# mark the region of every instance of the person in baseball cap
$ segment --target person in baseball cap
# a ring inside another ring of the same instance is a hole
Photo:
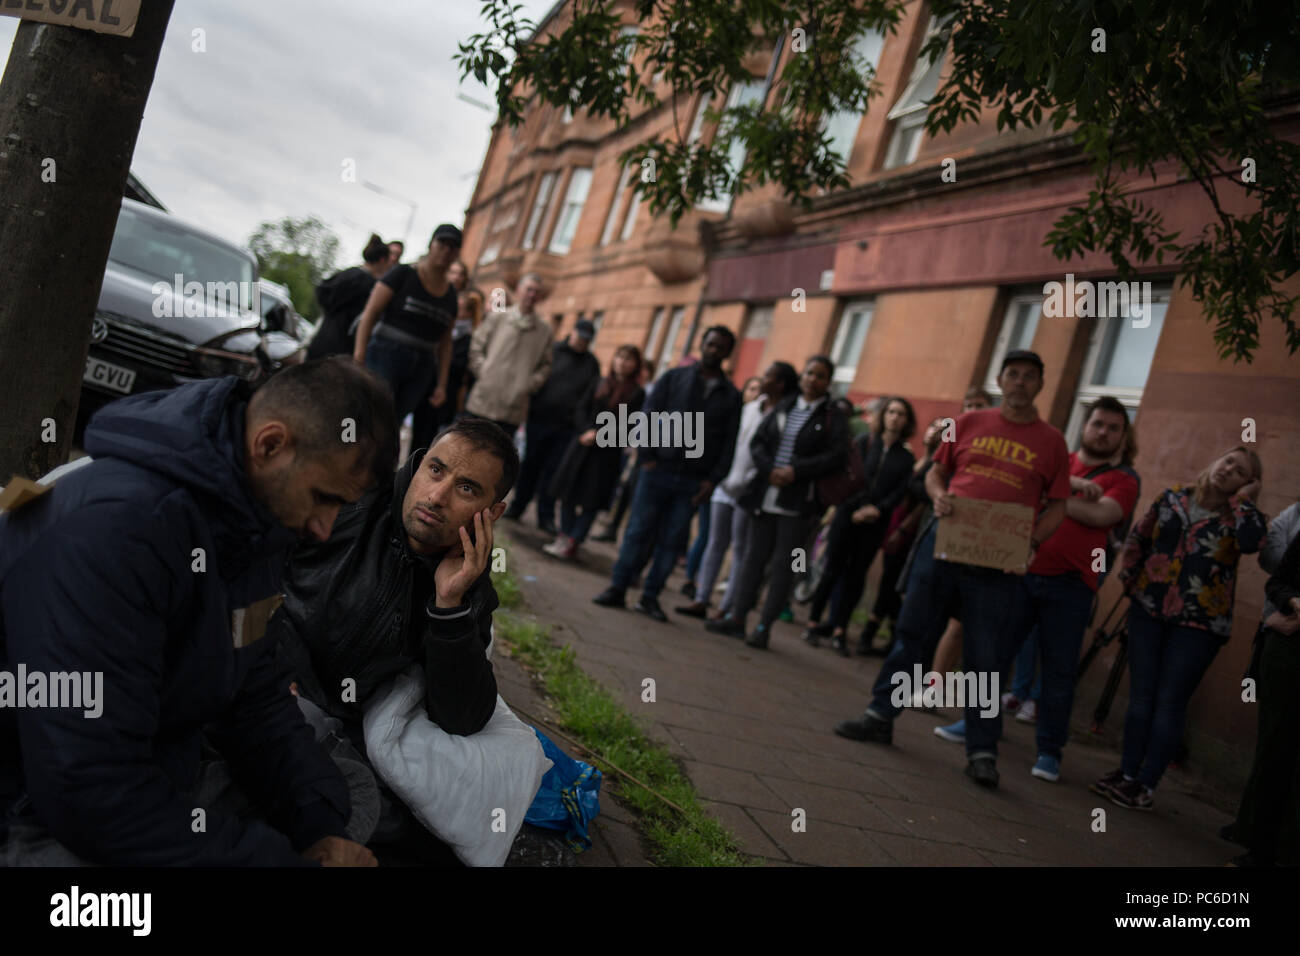
[[[1009,364],[1017,362],[1029,363],[1037,367],[1041,378],[1045,371],[1045,367],[1039,355],[1033,351],[1022,349],[1008,351],[1003,358],[1001,365],[1000,372],[1005,370]]]
[[[458,250],[463,244],[463,235],[461,230],[457,227],[451,224],[444,223],[439,225],[435,230],[432,237],[433,241],[441,242],[446,245],[454,247]]]

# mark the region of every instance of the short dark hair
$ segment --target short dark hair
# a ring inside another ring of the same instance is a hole
[[[808,358],[805,363],[805,368],[814,362],[821,363],[827,367],[829,375],[833,378],[835,370],[835,365],[833,361],[829,356],[822,354],[818,354]]]
[[[702,346],[705,339],[711,334],[716,334],[725,338],[729,342],[728,351],[728,356],[734,350],[736,343],[736,337],[734,332],[725,326],[721,325],[716,325],[706,329],[700,341]]]
[[[316,460],[353,447],[358,455],[356,468],[369,470],[378,482],[391,479],[397,463],[399,440],[393,396],[386,382],[348,356],[335,355],[283,368],[255,390],[250,400],[249,411],[257,419],[282,421],[288,426],[298,448],[308,460]]]
[[[1124,421],[1124,443],[1121,457],[1124,464],[1131,464],[1136,458],[1138,451],[1136,432],[1132,422],[1129,418],[1128,411],[1120,401],[1112,396],[1103,396],[1097,398],[1086,407],[1083,422],[1085,426],[1095,411],[1102,410],[1120,415]]]
[[[363,261],[371,264],[389,259],[391,252],[388,243],[384,242],[377,234],[372,234],[363,250]]]
[[[799,375],[797,371],[790,363],[782,361],[775,361],[772,366],[775,370],[778,378],[783,387],[782,396],[798,393],[799,389]]]
[[[467,415],[454,421],[437,433],[430,448],[447,435],[459,436],[476,448],[492,453],[501,462],[502,475],[495,490],[494,503],[499,502],[509,493],[519,473],[520,460],[512,437],[491,420]]]

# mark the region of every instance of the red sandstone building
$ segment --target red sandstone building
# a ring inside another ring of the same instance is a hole
[[[464,254],[479,287],[511,286],[524,271],[541,274],[547,294],[543,307],[563,334],[582,316],[597,322],[596,354],[605,365],[618,345],[634,343],[663,368],[693,351],[704,327],[723,323],[741,340],[730,367],[737,384],[779,358],[798,365],[809,355],[826,352],[836,360],[835,390],[856,400],[894,393],[910,398],[922,420],[955,412],[968,387],[993,385],[1001,354],[1012,348],[1033,348],[1048,367],[1039,410],[1076,446],[1081,408],[1101,393],[1117,396],[1133,411],[1139,434],[1143,510],[1162,487],[1191,480],[1216,456],[1242,441],[1245,419],[1252,419],[1265,477],[1259,505],[1273,516],[1300,496],[1300,363],[1285,351],[1281,322],[1266,323],[1253,365],[1221,360],[1200,306],[1166,266],[1141,270],[1154,299],[1148,316],[1050,317],[1043,309],[1045,283],[1116,278],[1105,255],[1062,263],[1042,243],[1054,220],[1087,195],[1094,176],[1067,134],[1043,129],[998,134],[991,113],[945,137],[924,135],[925,104],[943,80],[945,64],[917,63],[930,18],[923,0],[913,0],[895,36],[865,38],[859,51],[874,63],[882,94],[865,115],[836,115],[828,127],[846,161],[850,187],[816,197],[808,211],[790,206],[773,187],[702,204],[674,228],[646,213],[636,195],[637,172],[620,166],[619,153],[637,141],[676,126],[680,137],[711,137],[701,96],[672,103],[665,85],[659,107],[639,109],[624,129],[545,106],[518,128],[496,127],[467,215]],[[1241,678],[1262,604],[1264,576],[1252,556],[1242,559],[1233,640],[1217,657],[1192,703],[1186,739],[1194,762],[1215,769],[1229,792],[1243,779],[1253,751],[1256,712],[1241,700]],[[1209,221],[1209,203],[1173,171],[1132,187],[1186,237]],[[772,53],[752,57],[752,82],[715,94],[714,106],[764,98]],[[1075,726],[1087,726],[1112,656],[1102,655],[1076,699]],[[1300,103],[1278,111],[1279,130],[1300,137]],[[1122,687],[1106,728],[1118,735],[1126,699]],[[565,15],[562,2],[541,23],[544,32]],[[1108,585],[1099,604],[1108,610],[1117,593]]]

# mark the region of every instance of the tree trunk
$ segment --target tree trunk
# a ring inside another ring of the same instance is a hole
[[[0,308],[0,485],[16,474],[34,479],[66,460],[70,448],[91,326],[132,156],[174,0],[150,0],[142,6],[134,36],[127,38],[26,21],[19,25],[0,88]]]

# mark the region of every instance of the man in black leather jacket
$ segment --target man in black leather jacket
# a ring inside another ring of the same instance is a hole
[[[388,486],[370,492],[355,505],[341,511],[328,542],[297,548],[284,574],[284,602],[268,625],[267,636],[294,674],[300,696],[341,721],[348,738],[364,753],[361,714],[372,694],[411,663],[421,663],[426,679],[428,717],[449,734],[470,735],[484,728],[494,711],[498,688],[485,650],[491,638],[491,616],[499,601],[490,579],[494,522],[506,508],[503,500],[518,474],[519,460],[511,438],[489,420],[466,418],[449,425],[428,451],[414,453]],[[376,843],[402,842],[418,833],[427,839],[411,816],[385,793]]]

